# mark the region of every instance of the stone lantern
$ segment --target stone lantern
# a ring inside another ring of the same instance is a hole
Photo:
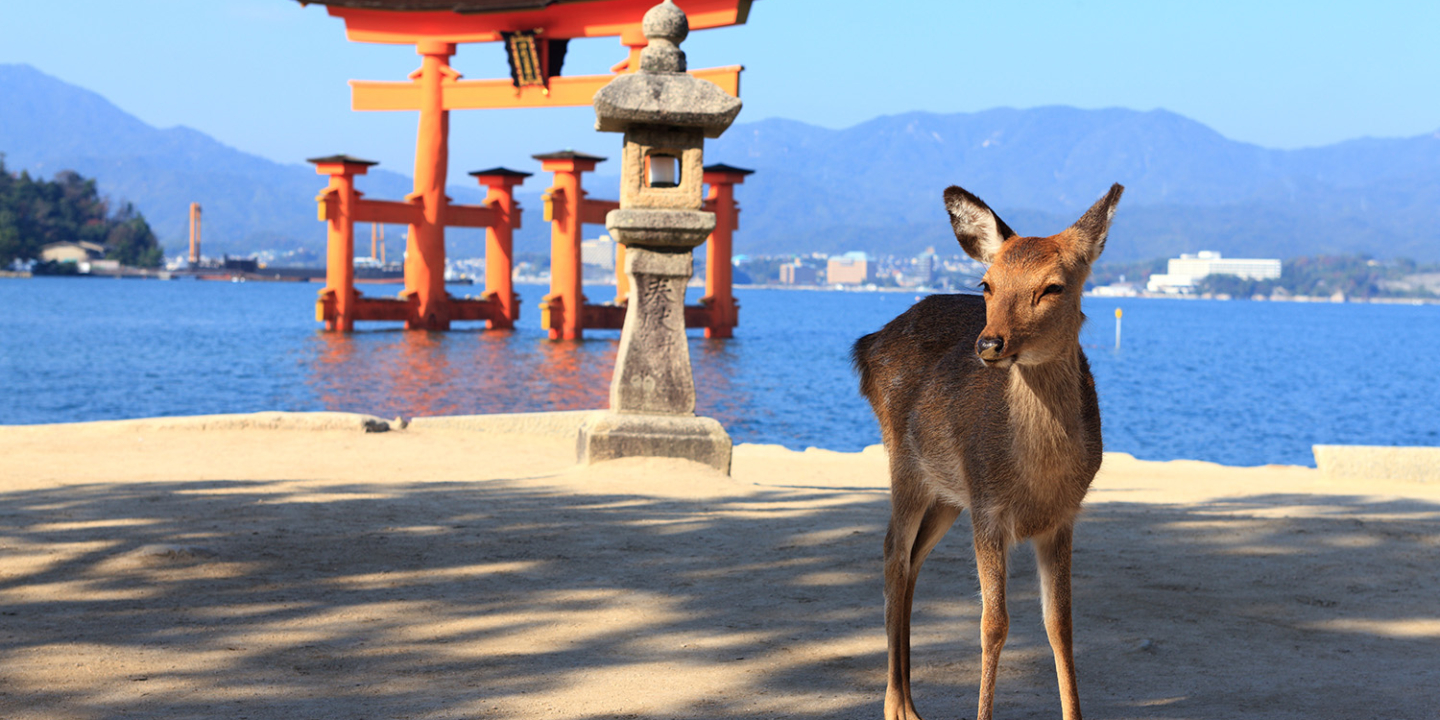
[[[588,417],[578,439],[581,462],[636,456],[678,457],[700,461],[728,473],[732,445],[722,426],[713,419],[694,416],[695,394],[685,331],[684,300],[686,286],[693,273],[692,251],[716,228],[715,214],[702,211],[703,139],[719,137],[737,117],[742,103],[712,83],[686,74],[685,54],[677,46],[688,34],[688,18],[671,0],[667,0],[647,11],[641,27],[649,43],[641,53],[639,72],[618,76],[594,95],[598,131],[624,133],[619,208],[608,213],[605,221],[612,238],[626,247],[625,267],[631,286],[610,395],[610,410]]]

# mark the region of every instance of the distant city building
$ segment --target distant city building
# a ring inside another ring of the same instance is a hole
[[[833,284],[865,284],[871,282],[874,276],[874,268],[864,252],[850,252],[840,256],[833,256],[828,259],[827,268],[827,282]]]
[[[1182,254],[1180,258],[1168,260],[1168,275],[1187,275],[1198,278],[1213,274],[1231,275],[1254,280],[1277,279],[1281,276],[1282,264],[1279,259],[1258,259],[1222,258],[1221,253],[1213,251],[1202,251],[1196,254]]]
[[[818,283],[819,277],[819,268],[803,265],[797,260],[779,267],[779,283],[789,285],[814,285]]]
[[[1146,286],[1147,292],[1160,292],[1172,294],[1185,294],[1193,291],[1196,278],[1189,276],[1164,273],[1154,273],[1149,278]]]
[[[259,271],[259,262],[256,258],[250,257],[246,258],[225,256],[222,256],[223,269],[244,273],[253,273]]]
[[[903,264],[895,273],[895,279],[898,285],[905,287],[919,287],[928,286],[934,283],[940,265],[940,261],[933,247],[929,247],[908,263]]]
[[[581,242],[582,265],[593,265],[612,271],[615,267],[616,243],[607,235],[603,235],[593,240],[586,240]]]
[[[940,266],[940,260],[933,246],[930,246],[916,258],[916,262],[918,274],[923,280],[927,284],[933,281]]]
[[[1201,251],[1195,254],[1183,254],[1178,258],[1168,260],[1167,273],[1151,274],[1146,289],[1151,292],[1180,293],[1192,292],[1197,281],[1209,275],[1229,275],[1252,280],[1278,279],[1281,275],[1282,264],[1279,259],[1224,258],[1217,251]]]
[[[1133,297],[1138,295],[1138,290],[1133,283],[1125,283],[1124,282],[1094,287],[1090,292],[1091,295],[1102,297]]]

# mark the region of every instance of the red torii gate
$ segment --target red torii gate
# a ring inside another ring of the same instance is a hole
[[[342,155],[314,159],[318,172],[332,178],[319,200],[321,217],[330,224],[327,281],[316,310],[328,329],[349,331],[355,320],[404,320],[408,329],[446,330],[453,320],[489,320],[492,327],[511,327],[519,312],[510,289],[491,284],[510,256],[494,257],[487,239],[487,293],[482,300],[457,300],[444,291],[445,226],[485,227],[506,234],[518,226],[520,214],[513,200],[514,170],[491,176],[485,206],[452,205],[444,194],[448,165],[448,114],[450,110],[519,107],[589,106],[594,93],[614,75],[561,77],[559,72],[569,38],[618,36],[630,54],[610,70],[617,73],[638,70],[639,52],[646,44],[640,21],[655,0],[314,0],[345,22],[350,41],[414,45],[423,62],[404,82],[351,81],[353,110],[419,110],[413,192],[402,202],[363,200],[353,187],[353,177],[375,164]],[[401,300],[361,298],[353,288],[353,223],[359,221],[408,224],[404,293]],[[459,43],[505,41],[513,76],[508,80],[465,80],[448,65]],[[691,30],[745,23],[751,0],[686,0]],[[560,337],[579,337],[584,313],[578,298],[562,297]],[[691,71],[738,96],[740,65]],[[574,320],[573,334],[564,330],[566,317]],[[501,223],[500,204],[509,210]]]

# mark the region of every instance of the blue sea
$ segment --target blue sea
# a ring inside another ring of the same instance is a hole
[[[550,342],[539,327],[537,303],[547,289],[522,284],[522,322],[515,332],[489,332],[478,324],[447,333],[406,332],[391,324],[373,324],[349,336],[323,332],[312,317],[317,284],[37,278],[0,281],[0,424],[30,424],[273,410],[362,412],[388,417],[604,408],[618,342],[618,331],[591,332],[583,342]],[[1440,306],[1093,298],[1084,301],[1090,321],[1082,337],[1099,389],[1107,449],[1154,460],[1201,459],[1232,465],[1313,464],[1311,444],[1440,445]],[[851,343],[909,307],[915,294],[739,289],[741,324],[733,340],[690,339],[700,413],[720,419],[736,441],[851,451],[879,442],[878,426],[858,390],[847,356]],[[1114,309],[1123,309],[1123,346],[1115,349]],[[614,289],[590,287],[591,301],[608,300]],[[399,286],[369,286],[362,293],[392,294]],[[479,290],[452,285],[455,296]]]

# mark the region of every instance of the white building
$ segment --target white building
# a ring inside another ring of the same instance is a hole
[[[593,265],[612,271],[615,267],[616,243],[607,235],[603,235],[593,240],[585,240],[581,242],[581,260],[583,265]]]
[[[1184,293],[1193,291],[1196,282],[1209,275],[1230,275],[1253,280],[1278,279],[1281,275],[1282,262],[1278,259],[1224,258],[1217,251],[1201,251],[1195,254],[1184,254],[1168,261],[1167,273],[1151,275],[1147,284],[1147,290],[1151,292]]]
[[[1138,291],[1134,283],[1122,282],[1112,283],[1112,284],[1094,287],[1089,294],[1093,296],[1102,297],[1134,297],[1138,295]]]

